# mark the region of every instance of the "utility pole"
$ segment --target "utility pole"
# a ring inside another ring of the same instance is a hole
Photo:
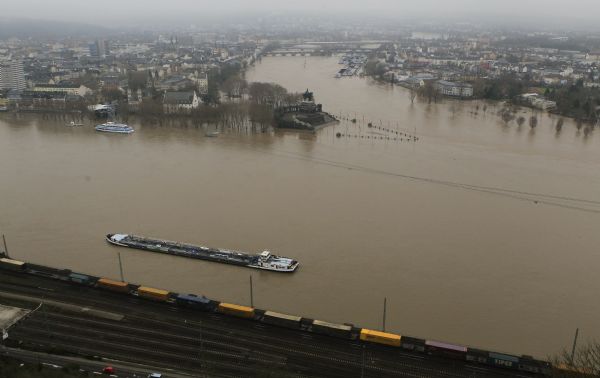
[[[361,371],[361,378],[364,378],[365,366],[365,346],[363,343],[362,348],[362,354]]]
[[[571,355],[571,363],[574,364],[574,356],[576,348],[576,345],[578,337],[579,330],[577,327],[576,330],[574,338],[572,350]]]
[[[250,274],[250,301],[251,307],[255,307],[253,305],[253,287],[252,274]]]
[[[2,235],[4,247],[4,252],[7,258],[10,258],[8,252],[5,236],[4,234]]]
[[[42,298],[42,302],[41,304],[42,310],[44,317],[44,326],[46,330],[47,336],[50,337],[50,330],[48,326],[48,319],[46,309],[45,296]]]
[[[121,256],[120,252],[118,252],[118,256],[119,264],[120,273],[121,281],[124,282],[125,282],[124,280],[123,269],[122,265]]]
[[[385,333],[386,325],[386,315],[387,299],[388,298],[384,297],[383,315],[383,330]]]
[[[203,344],[202,328],[202,324],[200,321],[199,327],[200,335],[199,333],[200,341],[200,367],[202,372],[206,373],[204,361]],[[202,375],[205,376],[205,374]]]

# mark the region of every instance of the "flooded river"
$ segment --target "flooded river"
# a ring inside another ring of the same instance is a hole
[[[538,127],[502,122],[493,104],[447,100],[439,104],[411,103],[405,89],[377,84],[362,78],[334,79],[338,58],[268,57],[247,72],[247,80],[277,82],[292,91],[312,90],[325,110],[349,120],[321,130],[316,135],[288,132],[254,134],[225,131],[217,138],[206,138],[203,129],[132,124],[138,130],[132,135],[97,134],[90,123],[80,128],[65,127],[65,122],[32,116],[0,115],[0,233],[6,233],[9,251],[14,258],[119,279],[118,251],[122,256],[125,280],[176,291],[197,293],[229,302],[249,304],[249,275],[253,274],[255,307],[380,329],[384,296],[387,300],[387,331],[543,357],[570,345],[576,326],[583,338],[600,337],[599,265],[600,261],[600,137],[597,130],[587,134],[568,119],[559,134],[554,130],[558,117],[539,114]],[[112,247],[104,241],[105,233],[122,232],[255,252],[265,249],[298,259],[302,264],[295,274],[281,274]],[[407,141],[407,134],[417,133],[419,139]],[[523,110],[528,119],[532,110]]]

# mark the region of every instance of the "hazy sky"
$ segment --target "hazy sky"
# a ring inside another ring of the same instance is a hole
[[[367,12],[371,14],[381,14],[387,17],[398,15],[399,18],[417,16],[421,19],[429,17],[452,16],[474,17],[479,16],[505,18],[514,15],[528,14],[538,23],[569,19],[593,20],[598,19],[600,12],[600,0],[418,0],[209,0],[102,0],[98,1],[82,0],[2,0],[2,17],[20,17],[102,24],[109,24],[115,20],[121,21],[130,18],[133,22],[157,20],[163,15],[173,18],[179,15],[188,19],[191,15],[205,15],[210,13],[275,11],[294,10],[334,12],[341,11],[345,13]]]

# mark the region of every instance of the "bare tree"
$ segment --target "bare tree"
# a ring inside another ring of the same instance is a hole
[[[558,377],[600,377],[600,343],[596,341],[590,341],[588,343],[578,347],[573,355],[566,349],[562,351],[559,355],[552,358],[551,361],[556,368],[553,376]]]
[[[532,115],[529,120],[529,124],[532,129],[536,127],[538,123],[538,120],[536,116],[534,115]]]
[[[298,103],[302,98],[302,94],[298,93],[289,93],[284,96],[283,105],[292,105]]]
[[[147,116],[162,116],[164,112],[163,106],[162,102],[160,98],[154,99],[146,99],[142,102],[140,114]]]
[[[415,99],[417,95],[417,91],[413,88],[411,88],[413,87],[409,88],[408,96],[409,96],[411,103],[412,104],[413,104]]]
[[[514,116],[509,107],[504,107],[500,112],[501,119],[502,119],[505,124],[509,124],[507,123],[514,119]]]
[[[283,87],[277,84],[267,83],[254,82],[250,84],[248,92],[250,96],[251,101],[260,104],[266,104],[277,105],[281,103],[285,102],[287,95],[287,90]]]
[[[435,102],[437,102],[439,95],[439,93],[435,87],[432,81],[427,81],[424,86],[420,87],[418,91],[419,91],[419,95],[420,95],[428,100],[428,103]]]
[[[226,93],[228,97],[241,97],[248,88],[248,84],[245,80],[240,77],[236,75],[229,78],[223,83],[221,87],[222,91]]]
[[[556,126],[556,131],[559,132],[560,132],[562,128],[564,123],[564,119],[562,118],[561,118],[557,121]]]
[[[124,98],[124,94],[120,89],[116,88],[112,88],[108,87],[110,88],[102,88],[101,93],[102,97],[105,102],[109,102],[122,100]]]

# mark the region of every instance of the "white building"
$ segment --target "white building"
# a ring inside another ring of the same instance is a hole
[[[542,96],[536,93],[527,93],[520,95],[521,99],[530,104],[532,107],[544,110],[552,109],[556,107],[556,102],[548,100]]]
[[[451,82],[443,80],[438,80],[435,84],[437,91],[443,95],[457,97],[473,97],[473,89],[472,85],[465,83],[461,83]]]
[[[196,81],[198,89],[200,94],[207,94],[208,92],[208,75],[204,72],[199,74]]]
[[[26,88],[26,84],[23,67],[22,61],[12,60],[8,60],[4,61],[0,61],[0,89],[9,89],[22,90]]]
[[[163,108],[166,113],[176,113],[181,112],[183,113],[190,112],[194,109],[198,108],[200,104],[200,100],[195,91],[183,91],[179,92],[165,92],[163,100]]]
[[[90,89],[82,85],[68,84],[36,84],[32,91],[37,92],[63,92],[70,95],[84,96],[92,92]]]

